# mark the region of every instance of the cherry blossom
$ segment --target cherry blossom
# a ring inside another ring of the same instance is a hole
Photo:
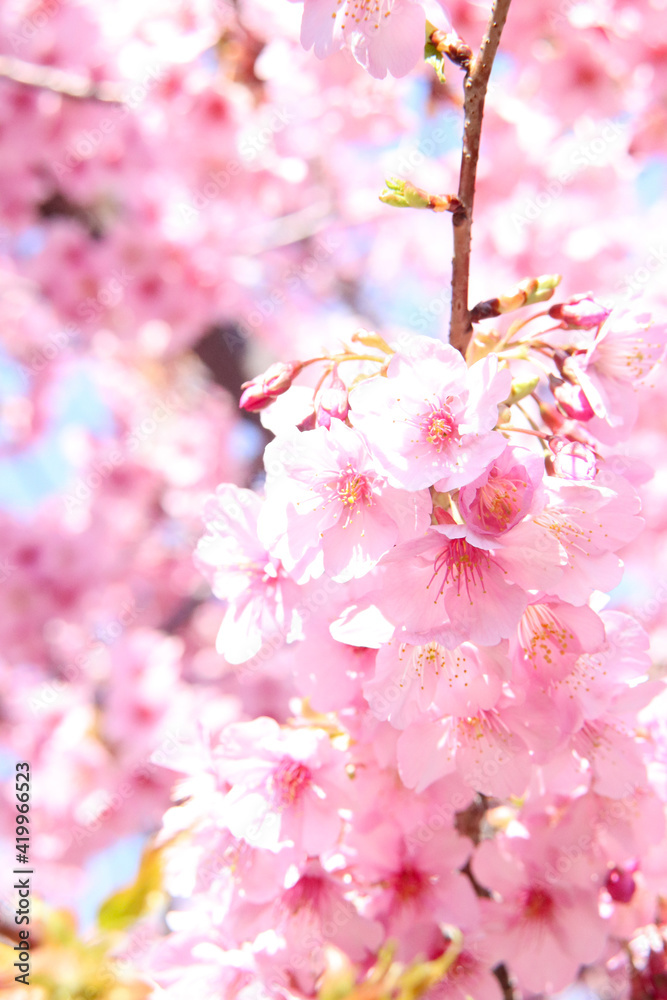
[[[517,997],[575,988],[637,997],[660,992],[665,962],[667,738],[664,721],[665,606],[664,332],[662,160],[667,93],[664,17],[657,4],[512,4],[485,105],[468,299],[474,329],[464,356],[449,345],[450,249],[446,213],[396,209],[378,199],[384,178],[399,174],[432,207],[456,206],[464,76],[487,25],[488,4],[418,0],[244,0],[187,4],[42,4],[20,0],[0,10],[0,317],[2,328],[2,645],[0,745],[7,764],[28,758],[33,774],[30,859],[40,873],[33,971],[47,993],[58,993],[61,968],[76,969],[82,994],[142,996],[154,986],[167,997],[307,999],[424,989],[425,998],[501,998],[502,962]],[[102,901],[92,875],[142,842],[155,863],[149,884],[117,885],[89,938],[70,948],[74,924]],[[423,60],[427,17],[454,58],[442,60],[443,83]],[[11,781],[2,793],[4,842],[11,847],[16,830]],[[101,924],[120,909],[132,926],[107,932]]]
[[[217,596],[231,601],[218,633],[217,646],[230,663],[243,663],[259,652],[266,634],[278,633],[288,639],[293,628],[299,626],[294,614],[296,590],[277,559],[263,548],[257,537],[257,523],[262,503],[254,493],[229,486],[220,489],[204,511],[209,531],[201,540],[198,547],[198,565],[211,573],[213,590]]]
[[[452,347],[424,338],[415,338],[390,361],[385,378],[377,377],[359,383],[350,394],[351,421],[364,437],[373,456],[394,486],[415,491],[433,485],[442,492],[471,483],[504,448],[503,438],[494,431],[498,415],[497,405],[509,394],[511,377],[509,371],[498,371],[496,359],[489,357],[468,369],[459,354]]]
[[[458,505],[467,525],[484,535],[497,535],[512,528],[534,509],[539,509],[541,496],[540,488],[544,471],[543,461],[537,456],[523,450],[508,447],[482,475],[459,491]]]
[[[424,533],[430,522],[431,503],[427,492],[409,494],[389,486],[385,477],[378,475],[362,438],[339,420],[329,428],[317,428],[284,441],[279,438],[266,448],[265,461],[270,474],[265,512],[262,516],[262,534],[291,571],[297,564],[310,570],[317,553],[309,552],[316,546],[322,552],[324,569],[337,581],[365,575],[396,542]]]
[[[325,733],[305,730],[283,731],[273,719],[260,718],[246,723],[239,723],[223,732],[221,742],[216,751],[216,771],[221,781],[232,784],[223,804],[223,822],[235,836],[244,838],[251,844],[277,851],[288,841],[311,856],[334,844],[340,828],[340,820],[335,809],[345,802],[344,787],[347,781],[342,753],[332,748]]]
[[[422,6],[413,0],[305,0],[300,40],[306,49],[313,48],[317,58],[324,58],[343,46],[349,49],[357,61],[375,77],[383,79],[388,72],[394,77],[402,77],[412,69],[423,52],[425,20]]]
[[[489,902],[486,907],[488,935],[492,937],[496,958],[510,963],[522,988],[531,991],[546,989],[557,992],[568,984],[581,964],[595,962],[601,955],[606,939],[604,923],[598,912],[595,898],[586,886],[573,880],[566,886],[548,883],[543,875],[545,858],[540,856],[540,847],[545,851],[546,845],[537,838],[531,839],[529,851],[525,850],[526,840],[516,837],[507,839],[502,846],[495,842],[485,842],[476,850],[473,862],[475,874],[482,884],[500,894],[501,902]]]

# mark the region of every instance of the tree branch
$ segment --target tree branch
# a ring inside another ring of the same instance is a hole
[[[78,74],[55,67],[31,63],[10,56],[0,55],[0,77],[28,86],[49,90],[67,96],[79,99],[90,99],[114,103],[123,103],[123,84],[105,81],[96,82]]]
[[[504,964],[500,963],[497,967],[493,969],[493,973],[498,980],[502,989],[504,1000],[515,1000],[515,994],[511,982],[507,968]]]
[[[472,331],[472,322],[468,304],[469,273],[474,195],[485,99],[490,75],[511,0],[494,0],[489,23],[479,52],[466,74],[464,85],[464,127],[462,156],[458,196],[463,206],[453,217],[454,253],[452,265],[452,293],[450,343],[465,355]]]

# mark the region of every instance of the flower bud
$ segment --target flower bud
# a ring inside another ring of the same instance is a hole
[[[295,376],[299,373],[303,366],[300,362],[278,362],[271,365],[261,376],[244,383],[241,387],[243,391],[239,403],[240,408],[250,412],[255,412],[265,408],[275,398],[289,389]]]
[[[591,329],[598,326],[605,321],[611,311],[599,303],[593,298],[591,293],[584,293],[573,297],[565,303],[560,303],[550,307],[549,316],[560,321],[567,328]]]
[[[406,207],[424,209],[430,209],[436,212],[448,211],[455,212],[461,210],[462,204],[456,195],[433,195],[416,186],[409,181],[398,178],[390,178],[385,181],[386,187],[379,197],[383,203],[396,207]]]
[[[615,866],[609,873],[605,886],[610,895],[615,902],[626,903],[630,902],[634,894],[636,886],[635,880],[630,872]]]
[[[506,293],[497,297],[477,303],[471,311],[471,322],[476,322],[510,312],[528,305],[536,304],[551,298],[562,277],[557,274],[524,279]]]
[[[554,454],[554,458],[552,462],[553,474],[560,478],[578,481],[594,481],[597,471],[597,460],[594,448],[582,442],[569,440],[568,438],[556,436],[550,439],[549,446]]]
[[[348,390],[335,369],[331,377],[331,384],[320,393],[317,410],[317,423],[329,427],[332,419],[346,420],[349,410]]]
[[[536,278],[529,278],[521,280],[512,290],[498,298],[498,314],[503,314],[525,306],[535,304],[546,300],[552,296],[556,287],[561,279],[561,275],[546,275]]]
[[[444,524],[451,525],[456,523],[451,513],[439,506],[434,506],[432,514],[432,523],[440,525]]]
[[[313,430],[318,424],[316,412],[312,410],[297,426],[297,430],[302,431]]]
[[[563,417],[555,407],[540,401],[539,406],[541,417],[547,428],[554,433],[558,433],[562,428],[565,422]]]
[[[572,382],[559,380],[551,375],[550,382],[553,394],[561,411],[570,418],[582,421],[589,421],[595,414],[581,386]]]
[[[506,401],[507,406],[511,406],[528,396],[536,389],[540,379],[539,375],[522,378],[516,378],[512,380],[510,395]]]

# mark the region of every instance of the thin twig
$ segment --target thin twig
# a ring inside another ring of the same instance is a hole
[[[10,56],[0,55],[0,77],[28,86],[52,91],[70,97],[81,99],[89,99],[113,103],[123,103],[123,84],[103,80],[98,82],[75,73],[55,67],[30,63]]]
[[[493,969],[493,973],[498,980],[502,989],[504,1000],[515,1000],[515,994],[511,982],[507,968],[504,964],[501,963]]]
[[[458,196],[464,208],[453,216],[454,249],[452,279],[452,298],[450,343],[464,355],[472,332],[472,325],[468,303],[469,273],[474,194],[485,98],[490,75],[511,0],[494,0],[490,20],[479,52],[466,75],[464,86],[464,128],[462,158]]]

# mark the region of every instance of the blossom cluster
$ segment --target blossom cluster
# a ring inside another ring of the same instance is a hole
[[[342,356],[313,399],[303,362],[277,366],[243,392],[246,409],[286,391],[263,415],[283,444],[328,423],[343,450],[362,435],[373,461],[359,470],[377,479],[367,505],[352,478],[344,486],[344,520],[373,515],[360,542],[351,531],[297,538],[294,525],[312,528],[279,493],[280,465],[268,470],[272,502],[233,488],[211,507],[210,534],[216,534],[215,600],[192,565],[201,501],[222,480],[251,486],[262,431],[233,411],[236,385],[273,356],[305,357],[314,340],[328,353],[342,329],[381,325],[396,354],[409,354],[406,329],[441,334],[448,303],[442,216],[393,210],[377,200],[380,175],[400,173],[432,191],[454,191],[459,164],[460,94],[453,65],[444,84],[423,64],[410,79],[396,79],[422,56],[426,17],[445,31],[449,16],[473,46],[484,31],[488,5],[471,0],[308,0],[173,0],[119,5],[116,0],[14,0],[0,9],[0,324],[2,328],[2,484],[0,741],[3,758],[30,759],[34,774],[32,856],[41,878],[36,896],[84,916],[82,950],[96,936],[86,920],[105,895],[129,877],[137,846],[159,828],[177,765],[202,776],[202,759],[183,756],[196,719],[213,728],[266,716],[293,730],[292,717],[331,734],[357,776],[372,771],[418,808],[421,840],[448,826],[472,831],[485,793],[454,789],[455,771],[416,793],[402,782],[391,740],[410,739],[421,717],[396,683],[372,688],[392,647],[391,630],[408,632],[402,609],[374,599],[371,587],[390,585],[389,553],[425,533],[423,508],[449,511],[455,523],[489,522],[473,481],[447,490],[401,486],[395,456],[356,420],[363,407],[351,382],[385,364]],[[472,299],[525,275],[560,269],[573,283],[619,299],[644,290],[663,300],[665,204],[658,196],[666,130],[665,17],[657,2],[515,1],[486,103],[483,158],[477,184]],[[522,403],[548,442],[511,405],[512,421],[490,429],[508,440],[535,482],[542,476],[541,439],[547,443],[551,480],[595,482],[618,493],[624,520],[637,504],[619,476],[640,487],[648,530],[621,551],[627,569],[611,615],[633,607],[651,637],[652,677],[666,660],[664,413],[660,387],[628,388],[660,351],[604,353],[622,331],[593,305],[578,303],[575,324],[545,337],[531,361],[546,364],[552,381]],[[664,886],[659,851],[628,837],[611,853],[631,859],[607,875],[616,905],[614,940],[630,941],[634,996],[643,998],[663,973],[658,931],[638,936]],[[201,814],[202,872],[196,885],[176,876],[191,854],[182,835],[169,877],[175,895],[190,896],[200,915],[196,959],[172,937],[162,979],[184,991],[226,914],[210,874],[229,864],[242,839],[210,856],[219,825],[195,795]],[[667,737],[658,699],[636,719],[643,685],[629,688],[627,723],[663,802]],[[34,965],[37,992],[61,989],[72,975],[59,910],[53,936],[40,918]],[[357,881],[320,853],[337,886],[362,917],[381,888],[345,832],[340,855]],[[231,947],[263,957],[254,930],[221,938],[225,963],[237,962],[233,989],[268,977]],[[142,923],[142,895],[131,892],[138,927],[124,947],[131,968],[148,970],[147,943],[164,929],[160,916]],[[534,374],[519,335],[490,345],[526,388]],[[596,821],[605,842],[620,838],[631,800],[603,799]],[[81,992],[119,999],[119,980],[100,985],[96,945],[79,968]],[[570,798],[541,799],[532,778],[527,806],[511,801],[522,824],[536,808],[565,815]],[[458,609],[443,567],[430,588],[451,628]],[[377,821],[368,809],[368,800],[338,808],[346,832]],[[14,819],[9,788],[3,792],[3,859],[10,870]],[[15,989],[12,945],[0,944],[0,989]],[[563,824],[556,873],[582,848]],[[527,491],[516,525],[532,524],[543,498]],[[248,585],[248,566],[259,564],[267,578],[262,602]],[[605,590],[619,577],[616,553],[606,551]],[[213,650],[221,599],[226,606],[220,656]],[[505,696],[523,690],[520,668],[501,685]],[[646,826],[656,840],[660,811],[652,798]],[[14,919],[5,895],[0,915],[5,932]],[[485,781],[498,780],[496,760],[483,762]],[[458,428],[471,407],[450,402]],[[631,442],[623,440],[639,402],[641,411]],[[436,723],[444,696],[439,689],[429,710]],[[113,888],[98,872],[113,858]],[[510,589],[515,615],[522,599],[517,582]],[[481,339],[470,353],[471,364],[485,356]],[[466,448],[482,433],[465,424]],[[601,456],[616,439],[627,453]],[[214,962],[210,995],[222,993]],[[380,648],[358,646],[375,630]],[[572,574],[565,600],[577,609]],[[304,482],[290,471],[294,498]],[[547,688],[551,723],[557,696]]]
[[[649,765],[665,686],[649,677],[648,636],[632,616],[604,606],[623,571],[617,552],[642,530],[638,495],[605,444],[626,437],[634,422],[636,392],[665,352],[667,325],[634,306],[609,310],[586,294],[472,341],[466,360],[450,346],[419,335],[391,345],[378,335],[359,330],[339,354],[277,366],[245,387],[242,406],[261,410],[276,436],[266,449],[263,494],[223,484],[208,502],[197,561],[226,607],[217,646],[240,675],[290,680],[293,696],[284,713],[239,720],[209,716],[197,746],[173,765],[187,772],[162,834],[172,853],[170,891],[191,900],[189,910],[171,914],[173,934],[156,954],[156,976],[169,989],[249,998],[258,984],[269,997],[326,995],[334,982],[362,983],[388,947],[401,964],[452,957],[429,997],[501,997],[496,968],[505,967],[520,996],[560,991],[586,966],[623,964],[621,942],[652,920],[667,874],[655,848],[664,834],[664,786]],[[314,388],[294,383],[316,361],[325,369]]]

